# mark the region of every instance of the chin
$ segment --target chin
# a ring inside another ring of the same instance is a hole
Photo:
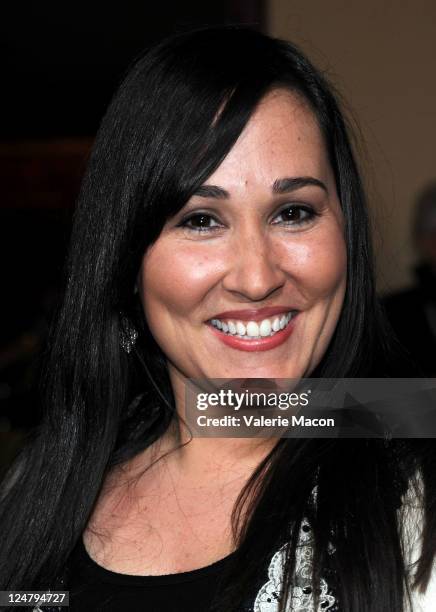
[[[212,377],[217,378],[254,378],[277,379],[301,379],[304,375],[305,370],[302,368],[290,368],[285,369],[281,367],[274,368],[268,367],[261,367],[257,368],[236,368],[229,374],[217,374]]]

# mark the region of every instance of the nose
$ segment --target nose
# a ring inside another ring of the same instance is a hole
[[[241,235],[235,236],[235,242],[230,246],[229,263],[226,274],[223,280],[223,286],[226,290],[247,301],[262,301],[281,288],[285,284],[286,276],[280,265],[280,259],[270,237],[260,230],[256,231],[252,228]]]

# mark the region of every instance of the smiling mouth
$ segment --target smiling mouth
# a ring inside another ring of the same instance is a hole
[[[251,321],[232,319],[219,319],[215,318],[210,320],[209,324],[224,335],[240,339],[249,342],[263,340],[271,337],[286,329],[299,311],[292,310],[281,314],[265,318],[260,321],[249,320]]]

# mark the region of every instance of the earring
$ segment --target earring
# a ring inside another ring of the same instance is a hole
[[[120,313],[121,318],[120,321],[120,344],[122,348],[126,353],[130,353],[132,349],[135,344],[138,337],[138,333],[136,329],[126,316]]]

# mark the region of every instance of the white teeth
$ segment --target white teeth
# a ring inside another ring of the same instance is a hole
[[[254,340],[273,335],[286,327],[286,326],[292,318],[292,312],[287,313],[273,318],[267,318],[259,322],[251,321],[245,323],[241,321],[222,321],[218,319],[213,319],[210,321],[213,326],[225,333],[239,337],[245,337],[246,340]]]
[[[268,319],[266,319],[261,322],[259,329],[260,336],[265,337],[270,335],[271,333],[272,328],[271,323]]]
[[[236,325],[237,332],[240,336],[244,336],[246,333],[246,326],[241,322],[237,322]]]
[[[250,337],[255,337],[259,336],[259,327],[257,323],[252,321],[249,321],[246,327],[246,334]]]
[[[233,322],[229,322],[228,325],[228,329],[229,333],[233,334],[234,335],[236,334],[237,330],[236,326]]]

